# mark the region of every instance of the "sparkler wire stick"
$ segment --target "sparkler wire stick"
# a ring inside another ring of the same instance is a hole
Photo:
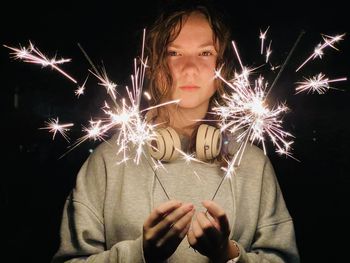
[[[114,84],[109,83],[108,79],[107,78],[103,78],[102,74],[100,72],[94,64],[90,58],[87,53],[83,48],[80,43],[77,43],[78,46],[81,50],[86,58],[93,69],[93,73],[91,70],[90,72],[96,77],[102,81],[102,85],[106,87],[108,95],[112,98],[115,105],[118,109],[120,108],[115,99],[115,95],[111,87],[110,86]]]
[[[77,43],[78,46],[83,53],[85,57],[88,61],[91,66],[92,66],[93,70],[97,73],[99,72],[97,68],[96,68],[94,64],[90,58],[82,47],[80,43]]]
[[[160,185],[168,200],[171,200],[164,186],[159,178],[155,169],[153,169],[153,167],[146,155],[144,152],[144,156],[147,162],[150,166],[156,178]]]
[[[266,98],[270,92],[275,85],[281,74],[287,64],[293,53],[302,36],[306,33],[304,32],[306,31],[302,30],[299,35],[293,46],[284,62],[279,71],[273,82],[270,87],[267,93],[266,94]]]

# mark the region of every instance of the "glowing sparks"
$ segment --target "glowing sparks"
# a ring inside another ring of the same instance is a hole
[[[56,60],[56,58],[49,59],[38,49],[30,42],[28,47],[26,47],[16,48],[5,45],[3,46],[13,51],[11,54],[12,54],[15,59],[20,59],[27,63],[38,64],[42,65],[43,67],[52,66],[50,67],[56,70],[75,83],[77,83],[77,81],[57,66],[58,64],[62,64],[71,61],[71,59],[60,59]]]
[[[334,36],[322,35],[322,37],[324,41],[324,42],[322,45],[321,43],[316,46],[313,53],[296,69],[296,72],[300,70],[306,63],[318,57],[321,59],[324,54],[323,50],[327,47],[330,47],[336,50],[339,50],[333,45],[343,39],[344,35],[345,37],[345,32],[344,34]]]
[[[345,81],[348,79],[346,78],[341,78],[329,80],[323,73],[319,73],[311,78],[305,78],[305,81],[301,82],[298,82],[299,86],[296,87],[296,94],[303,92],[311,93],[315,93],[316,92],[319,94],[323,94],[327,91],[332,88],[329,84],[333,82]]]
[[[215,77],[221,79],[230,90],[222,97],[224,104],[218,104],[212,109],[212,113],[218,116],[221,131],[231,134],[236,141],[238,151],[229,161],[226,168],[222,168],[226,173],[215,192],[212,200],[218,191],[224,179],[228,177],[235,172],[234,168],[239,166],[248,143],[261,145],[265,154],[267,153],[267,140],[271,142],[277,153],[291,157],[291,148],[294,136],[282,128],[284,114],[289,110],[285,103],[277,103],[273,106],[268,104],[268,95],[279,75],[270,87],[262,75],[252,80],[251,75],[257,68],[249,68],[242,63],[236,44],[232,40],[232,45],[241,68],[241,72],[234,72],[234,78],[228,81],[222,77],[219,68],[215,73]],[[158,177],[156,171],[161,168],[165,169],[164,165],[159,161],[152,160],[153,164],[149,161],[145,151],[145,146],[149,146],[156,137],[156,126],[146,120],[146,113],[155,108],[165,106],[172,103],[179,103],[179,100],[171,101],[141,110],[140,106],[142,93],[149,101],[151,98],[150,94],[142,91],[147,64],[147,58],[143,58],[144,52],[145,30],[144,32],[141,58],[134,60],[134,72],[131,76],[131,88],[126,86],[124,92],[126,96],[122,98],[117,90],[118,85],[110,80],[105,69],[99,70],[89,61],[92,66],[93,70],[89,70],[99,81],[99,85],[105,88],[109,98],[101,109],[106,118],[90,120],[87,127],[83,126],[84,135],[71,145],[70,151],[86,140],[104,140],[112,129],[118,150],[117,154],[121,154],[120,163],[125,162],[132,159],[138,165],[141,157],[145,156],[167,197],[169,197]],[[78,82],[57,66],[70,61],[70,59],[49,59],[31,43],[28,47],[15,48],[3,45],[11,51],[15,59],[20,59],[28,63],[38,64],[44,67],[50,66],[75,83]],[[330,83],[347,80],[346,78],[328,79],[322,72],[311,78],[304,78],[295,89],[296,93],[307,92],[323,94],[331,88]],[[300,70],[309,61],[316,58],[322,58],[324,48],[329,47],[337,50],[334,44],[343,39],[344,34],[334,36],[322,35],[324,43],[317,46],[312,54],[298,67],[296,71]],[[69,142],[66,132],[74,125],[72,123],[60,124],[58,118],[46,122],[47,126],[40,129],[46,129],[53,134],[53,140],[58,132]],[[272,52],[271,47],[272,40],[265,48],[266,35],[269,30],[269,26],[264,32],[260,30],[260,37],[261,42],[260,53],[266,52],[265,64],[269,63],[272,71],[281,68],[280,74],[285,65],[273,65],[268,61]],[[205,163],[195,158],[193,154],[188,154],[178,149],[186,163],[195,162]],[[85,92],[87,77],[82,85],[74,91],[77,98]],[[199,178],[195,171],[193,173]]]
[[[41,129],[45,129],[49,130],[49,132],[53,133],[53,137],[51,138],[55,139],[55,137],[58,131],[69,143],[69,139],[66,133],[66,132],[70,130],[69,127],[71,127],[75,125],[72,123],[63,124],[59,124],[59,119],[58,117],[55,119],[51,119],[45,123],[48,125],[46,127],[38,128]]]
[[[132,87],[125,86],[124,92],[127,97],[121,97],[117,90],[117,84],[110,80],[104,67],[100,72],[93,64],[90,59],[88,59],[92,66],[93,70],[89,70],[99,81],[99,85],[104,87],[106,91],[113,103],[111,106],[106,100],[104,105],[101,109],[107,117],[103,119],[91,120],[89,127],[83,127],[83,131],[85,135],[78,139],[71,149],[73,149],[86,140],[103,140],[112,129],[116,135],[115,142],[118,147],[117,153],[122,155],[122,162],[132,159],[138,165],[141,156],[145,154],[144,149],[155,137],[155,126],[147,121],[145,117],[146,113],[151,110],[158,107],[162,107],[168,104],[177,103],[180,101],[178,100],[171,101],[141,110],[140,109],[140,104],[145,72],[147,65],[147,58],[143,59],[143,52],[139,60],[134,59],[134,72],[131,76]],[[77,90],[76,94],[84,88],[87,78],[81,88]],[[86,56],[88,55],[83,51]]]
[[[201,163],[207,165],[208,163],[202,161],[196,158],[194,153],[190,154],[186,153],[180,149],[176,149],[178,148],[174,149],[179,152],[182,156],[183,160],[188,164],[192,162],[196,162]]]
[[[242,69],[242,73],[235,72],[235,79],[228,81],[221,76],[220,70],[216,71],[216,76],[222,80],[231,90],[223,98],[225,105],[219,105],[213,108],[214,113],[218,115],[221,122],[221,130],[224,131],[226,130],[235,135],[237,142],[245,144],[249,141],[252,143],[261,143],[266,155],[265,137],[269,137],[276,148],[276,152],[283,153],[290,156],[290,148],[292,135],[282,129],[282,123],[283,115],[289,108],[284,104],[279,104],[274,107],[268,107],[267,102],[267,94],[266,90],[268,86],[263,77],[259,77],[253,82],[254,86],[251,86],[250,73],[254,70],[249,70],[243,65],[236,46],[232,41],[233,46]],[[245,147],[243,147],[239,155],[242,155]]]
[[[261,39],[261,54],[263,54],[264,48],[264,42],[266,38],[267,31],[269,30],[269,26],[263,33],[260,29],[260,34],[259,38]]]
[[[117,84],[113,83],[115,82],[110,81],[104,68],[102,69],[102,73],[97,72],[89,71],[102,82],[99,83],[99,85],[104,86],[107,92],[113,99],[114,101],[116,98],[116,90]]]
[[[269,108],[266,102],[266,92],[267,84],[264,82],[263,77],[259,77],[254,83],[254,87],[249,86],[246,81],[242,82],[239,78],[228,82],[219,75],[219,77],[232,89],[230,94],[224,96],[225,105],[213,108],[214,113],[220,116],[221,122],[221,130],[224,131],[226,130],[235,135],[237,142],[245,144],[249,141],[252,143],[261,143],[266,155],[266,147],[265,145],[266,137],[270,138],[273,144],[276,148],[276,152],[290,154],[290,147],[292,143],[292,135],[282,129],[282,121],[284,113],[288,111],[286,104],[279,104],[275,107]],[[245,148],[242,148],[241,156]]]
[[[270,56],[272,52],[271,45],[272,41],[270,41],[268,48],[266,50],[266,57],[265,62],[267,63],[269,60]]]
[[[83,95],[85,91],[85,86],[88,79],[88,76],[87,76],[83,84],[84,85],[79,86],[75,91],[75,96],[76,94],[79,99],[80,95]]]

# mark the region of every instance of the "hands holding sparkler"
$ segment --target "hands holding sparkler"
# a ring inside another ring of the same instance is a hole
[[[145,222],[143,228],[143,251],[147,262],[162,262],[172,255],[186,235],[190,246],[203,255],[216,262],[227,262],[228,259],[235,258],[239,255],[239,249],[233,242],[229,240],[230,228],[228,220],[224,210],[219,205],[212,201],[206,201],[202,202],[203,206],[207,209],[207,212],[198,212],[194,219],[195,210],[193,204],[187,203],[184,204],[175,200],[171,200],[162,204],[155,208]]]

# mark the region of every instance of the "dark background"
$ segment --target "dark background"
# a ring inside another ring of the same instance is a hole
[[[286,101],[291,110],[286,116],[284,128],[296,136],[292,154],[300,161],[275,155],[271,146],[267,152],[273,163],[290,212],[295,222],[296,234],[302,262],[345,262],[348,257],[349,218],[348,207],[350,181],[349,174],[349,81],[335,83],[331,85],[341,90],[329,90],[325,95],[311,94],[294,95],[295,82],[320,72],[324,73],[331,79],[349,76],[350,40],[348,36],[336,45],[339,51],[327,47],[323,60],[316,58],[296,74],[295,69],[310,55],[316,44],[322,41],[321,33],[333,35],[350,31],[345,5],[338,0],[323,4],[314,1],[270,2],[239,1],[215,1],[229,15],[233,31],[233,39],[237,44],[244,64],[251,66],[259,65],[264,61],[260,54],[259,30],[270,26],[268,36],[272,41],[272,61],[276,64],[282,63],[301,31],[305,33],[270,96],[273,102]],[[1,82],[2,136],[3,166],[1,180],[1,206],[3,226],[1,237],[5,242],[4,252],[11,258],[10,262],[49,262],[58,245],[60,219],[65,198],[74,184],[76,173],[90,152],[99,142],[86,142],[60,159],[69,145],[59,134],[53,141],[50,133],[40,129],[49,118],[59,117],[61,122],[74,122],[75,125],[69,134],[73,141],[83,135],[80,125],[87,125],[89,119],[103,116],[100,108],[106,97],[104,89],[97,85],[97,80],[90,76],[85,96],[78,98],[74,95],[75,85],[57,71],[11,59],[8,48],[0,47]],[[0,43],[12,46],[26,46],[29,40],[49,57],[54,56],[72,58],[72,62],[61,66],[82,84],[90,66],[76,43],[81,44],[94,62],[99,65],[103,63],[111,80],[121,85],[130,84],[129,77],[132,72],[133,58],[139,54],[142,31],[155,16],[162,1],[92,1],[70,3],[62,1],[48,1],[44,4],[26,1],[2,4],[0,20]],[[274,75],[265,73],[271,84]]]

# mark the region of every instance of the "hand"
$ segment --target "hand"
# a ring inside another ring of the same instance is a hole
[[[146,262],[160,262],[171,256],[186,235],[189,229],[192,217],[194,214],[194,207],[191,203],[183,204],[178,201],[173,200],[164,203],[155,208],[145,222],[143,226],[143,249]]]
[[[192,228],[188,231],[187,238],[190,245],[201,254],[206,256],[214,262],[225,262],[232,258],[238,256],[239,252],[236,247],[229,240],[230,229],[228,219],[224,210],[213,201],[203,201],[202,204],[207,209],[207,213],[201,212],[198,213],[192,223]]]

